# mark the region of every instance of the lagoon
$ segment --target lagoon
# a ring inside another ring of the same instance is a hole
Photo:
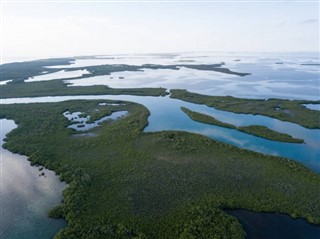
[[[109,121],[114,121],[119,119],[127,115],[129,113],[126,111],[120,111],[114,112],[110,115],[103,117],[102,118],[91,123],[86,122],[90,120],[90,116],[81,116],[82,112],[75,112],[71,113],[67,111],[63,113],[63,114],[70,122],[72,124],[67,127],[78,131],[87,131],[101,125],[102,122]]]
[[[72,80],[66,80],[70,87],[75,86],[106,85],[110,87],[121,88],[144,87],[162,87],[170,89],[177,88],[186,89],[193,92],[209,95],[229,95],[242,98],[273,98],[290,99],[319,100],[319,77],[320,71],[318,54],[314,53],[233,53],[204,52],[200,53],[159,54],[141,55],[118,55],[82,57],[75,58],[75,62],[69,65],[50,66],[60,72],[63,71],[67,74],[79,71],[75,69],[80,66],[83,71],[87,67],[107,64],[111,65],[124,64],[138,66],[145,64],[158,64],[164,66],[178,64],[211,64],[224,63],[224,67],[236,72],[247,72],[252,74],[243,77],[210,71],[190,69],[182,67],[178,70],[158,69],[144,69],[140,71],[131,71],[114,72],[109,75],[97,76],[91,76],[88,74],[80,79]],[[68,78],[67,76],[55,77],[50,77],[50,79],[59,79]],[[311,62],[314,65],[304,65]],[[75,70],[69,72],[73,67]]]
[[[318,62],[318,55],[302,54],[258,54],[212,53],[183,53],[185,54],[155,55],[119,55],[92,57],[85,59],[77,58],[73,64],[66,66],[53,66],[63,75],[44,74],[33,77],[34,81],[50,80],[80,76],[78,70],[70,71],[65,68],[82,67],[91,65],[112,64],[123,64],[140,65],[149,63],[166,65],[177,64],[211,64],[225,62],[226,67],[239,72],[251,72],[250,76],[241,77],[215,72],[202,71],[184,68],[176,71],[172,70],[153,70],[147,69],[136,72],[119,72],[100,77],[84,78],[77,81],[67,80],[72,84],[78,83],[83,85],[102,84],[114,87],[149,87],[184,88],[198,93],[214,95],[229,95],[248,98],[275,98],[319,100],[319,66],[301,64]],[[238,114],[227,112],[166,97],[150,97],[122,95],[118,96],[103,95],[99,96],[71,96],[1,99],[1,104],[41,102],[55,102],[80,99],[108,99],[132,101],[145,105],[151,113],[148,119],[149,124],[143,131],[152,132],[166,130],[174,130],[194,132],[246,149],[258,152],[286,157],[298,161],[313,171],[320,172],[320,129],[307,129],[298,125],[263,116],[243,114]],[[26,157],[10,153],[6,150],[2,149],[1,165],[4,170],[1,186],[1,200],[6,220],[1,220],[1,228],[0,237],[12,239],[21,238],[51,238],[61,228],[65,226],[65,221],[47,218],[47,211],[62,200],[61,192],[65,188],[65,184],[60,182],[53,172],[44,169],[46,177],[39,177],[40,172],[38,168],[31,167]],[[192,121],[187,115],[180,110],[181,106],[212,116],[221,121],[239,126],[244,126],[252,124],[266,126],[273,130],[291,135],[304,140],[306,144],[281,143],[260,138],[234,130]],[[1,132],[4,135],[15,127],[14,121],[1,120],[2,125]],[[306,105],[306,107],[317,110],[314,106]],[[66,75],[77,72],[77,75]]]
[[[2,99],[2,104],[24,103],[45,102],[58,102],[67,100],[86,99],[101,99],[122,100],[136,102],[142,104],[147,107],[150,112],[148,120],[149,124],[143,131],[152,132],[166,130],[176,130],[192,132],[204,135],[214,139],[234,145],[238,147],[251,150],[262,153],[285,157],[299,162],[314,171],[320,172],[320,129],[307,129],[301,126],[291,123],[282,121],[264,116],[244,114],[239,114],[218,110],[202,105],[194,104],[167,97],[161,97],[131,96],[123,95],[116,96],[105,95],[97,96],[93,95],[91,96],[67,96],[45,97]],[[272,141],[247,134],[235,130],[212,125],[209,125],[193,121],[179,108],[182,106],[202,113],[210,115],[221,121],[239,126],[245,126],[253,124],[266,126],[273,130],[291,135],[296,138],[300,138],[304,140],[304,144],[287,143]]]

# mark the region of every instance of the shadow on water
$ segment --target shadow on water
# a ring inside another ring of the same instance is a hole
[[[288,238],[293,239],[320,239],[320,226],[316,225],[309,224],[306,220],[300,219],[294,219],[289,216],[284,214],[274,213],[264,213],[252,212],[247,210],[241,209],[234,210],[225,210],[228,214],[234,216],[239,220],[247,234],[247,239],[284,239]]]

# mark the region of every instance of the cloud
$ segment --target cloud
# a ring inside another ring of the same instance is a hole
[[[317,19],[311,18],[313,19],[307,19],[299,23],[304,24],[309,24],[318,23],[318,19]]]

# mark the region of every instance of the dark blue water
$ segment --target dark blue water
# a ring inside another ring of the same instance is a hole
[[[235,210],[224,210],[229,214],[235,216],[239,220],[247,234],[248,239],[320,239],[320,225],[313,225],[309,224],[306,220],[300,219],[293,219],[287,215],[275,213],[260,213],[248,211],[246,210],[239,209]]]

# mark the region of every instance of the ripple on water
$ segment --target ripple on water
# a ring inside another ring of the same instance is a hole
[[[30,166],[27,157],[12,153],[6,150],[1,147],[0,151],[1,155],[1,165],[2,169],[1,178],[1,187],[0,194],[2,210],[2,216],[0,219],[0,238],[13,239],[42,239],[51,238],[61,229],[66,226],[65,220],[50,219],[47,215],[48,210],[61,202],[62,198],[62,190],[66,187],[66,183],[61,183],[55,173],[44,168],[41,172],[45,172],[45,176],[39,177],[39,168]],[[0,120],[1,126],[1,145],[6,134],[15,128],[16,126],[12,120],[4,120]]]

